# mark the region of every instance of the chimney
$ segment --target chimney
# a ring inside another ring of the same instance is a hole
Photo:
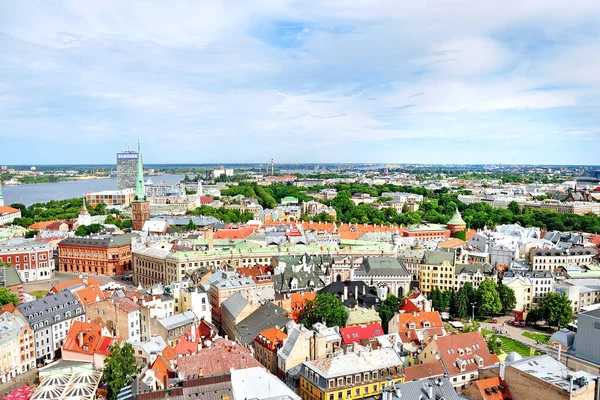
[[[366,294],[366,285],[365,283],[362,287],[362,295],[365,296]]]
[[[83,330],[81,330],[78,334],[78,343],[79,347],[83,347],[84,340],[83,339]]]
[[[354,295],[356,301],[357,299],[357,305],[358,303],[358,285],[356,285],[355,287],[355,291]]]
[[[570,382],[569,385],[569,393],[572,393],[573,391],[573,387],[574,379],[576,379],[572,376],[571,375],[569,382]]]
[[[348,286],[346,285],[345,284],[344,289],[343,299],[344,301],[348,300]]]
[[[434,399],[433,396],[433,387],[431,383],[428,383],[428,395],[429,399]]]
[[[88,283],[88,277],[86,276],[84,276],[82,280],[83,280],[83,282],[87,287]]]
[[[505,376],[505,372],[506,366],[504,362],[503,362],[499,364],[499,373],[501,380],[504,380]]]
[[[402,396],[401,389],[397,386],[396,385],[395,390],[396,397],[401,398]]]
[[[203,376],[203,370],[204,369],[200,368],[198,370],[198,376]]]

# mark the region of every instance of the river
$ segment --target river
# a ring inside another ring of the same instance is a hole
[[[11,186],[2,186],[2,190],[5,204],[21,203],[27,206],[38,202],[45,203],[52,200],[60,200],[78,197],[82,197],[87,193],[108,190],[117,190],[117,178],[111,178],[109,179],[79,180],[75,181],[67,181],[50,183],[26,184]],[[152,182],[157,183],[162,182],[170,184],[178,183],[183,177],[183,175],[164,175],[148,177]]]

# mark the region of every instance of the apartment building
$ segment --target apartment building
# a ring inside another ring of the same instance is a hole
[[[19,312],[12,313],[8,312],[4,312],[0,317],[0,347],[2,353],[0,359],[0,382],[4,383],[8,382],[13,378],[35,367],[35,344],[34,333],[25,319]]]
[[[16,268],[22,281],[27,282],[51,279],[55,266],[52,248],[50,244],[22,238],[12,238],[0,242],[0,262],[11,264]]]
[[[137,342],[141,342],[141,329],[140,324],[141,317],[140,310],[140,306],[130,299],[126,297],[114,297],[87,305],[86,309],[88,321],[107,326],[112,335],[120,341]]]
[[[254,339],[254,354],[256,359],[273,375],[277,375],[278,365],[277,352],[282,346],[287,337],[286,333],[276,327],[271,327],[260,332]]]
[[[64,290],[59,293],[53,294],[49,294],[39,299],[18,305],[18,309],[26,319],[29,325],[34,332],[36,356],[36,361],[41,362],[47,360],[51,360],[55,358],[56,351],[60,349],[71,325],[72,320],[85,321],[85,311],[83,306],[74,296],[70,291]]]
[[[303,362],[300,371],[300,395],[303,400],[318,400],[357,399],[370,398],[377,395],[392,383],[404,382],[404,370],[402,361],[398,354],[391,348],[384,348],[375,350],[362,350],[334,356],[330,358],[308,361]]]
[[[545,271],[541,270],[539,271],[528,271],[520,272],[506,271],[504,274],[504,280],[507,281],[515,277],[520,276],[528,279],[532,286],[533,294],[531,302],[532,308],[541,305],[546,295],[554,290],[554,285],[555,281],[554,276],[550,271]]]
[[[456,256],[454,251],[444,251],[437,250],[433,251],[426,251],[421,265],[420,284],[421,291],[426,295],[436,288],[441,291],[452,290],[455,286],[455,270]]]
[[[592,263],[597,254],[596,249],[585,247],[573,247],[566,249],[532,249],[530,252],[530,258],[533,270],[535,271],[548,270],[555,274],[559,272],[559,268],[568,265],[578,265],[576,266]]]
[[[495,282],[498,282],[498,277],[497,270],[488,263],[484,263],[480,264],[455,264],[455,281],[454,290],[458,291],[465,283],[470,282],[476,290],[479,286],[485,279],[489,279]]]

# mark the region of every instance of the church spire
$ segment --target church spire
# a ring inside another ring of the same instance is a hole
[[[137,165],[136,182],[134,202],[146,202],[146,195],[144,179],[143,172],[143,166],[142,155],[139,142],[138,143],[138,156]]]

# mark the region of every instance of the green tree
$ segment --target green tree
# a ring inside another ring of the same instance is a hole
[[[495,334],[490,336],[487,340],[487,346],[490,352],[497,355],[501,354],[501,339],[499,339]]]
[[[299,320],[305,327],[309,328],[317,322],[324,322],[328,327],[337,326],[344,326],[347,318],[347,312],[340,299],[332,294],[324,293],[316,296],[315,300],[307,301],[305,307],[299,314]]]
[[[3,306],[10,303],[17,305],[19,302],[19,297],[14,293],[8,289],[6,288],[0,288],[0,306]]]
[[[508,210],[510,210],[513,214],[517,215],[520,215],[521,213],[521,209],[519,205],[516,201],[511,201],[508,205]]]
[[[138,371],[132,346],[128,343],[124,343],[122,346],[115,342],[111,350],[111,354],[105,359],[105,368],[103,374],[103,380],[107,385],[107,397],[111,400],[115,400],[120,390],[132,382]]]
[[[480,285],[476,293],[477,305],[479,314],[483,316],[492,316],[500,313],[502,309],[502,305],[497,288],[497,284],[493,281],[487,278],[480,284]]]
[[[514,291],[511,288],[504,284],[500,284],[497,289],[500,299],[502,306],[502,312],[505,312],[513,310],[516,304],[516,299]]]
[[[451,294],[449,310],[449,313],[452,318],[457,318],[458,316],[458,294],[456,291],[452,290]]]
[[[191,231],[197,229],[197,225],[194,222],[192,218],[190,218],[188,223],[184,228],[184,230]]]
[[[465,285],[459,289],[457,296],[457,300],[456,313],[455,317],[462,319],[467,318],[468,314],[468,294]]]
[[[441,310],[443,307],[443,296],[440,290],[436,287],[437,288],[432,289],[429,296],[432,303],[432,307],[436,310]]]
[[[571,321],[573,316],[573,312],[570,300],[567,297],[564,293],[553,292],[546,295],[542,304],[542,309],[544,318],[549,326],[567,326]]]
[[[476,292],[472,283],[470,282],[466,282],[463,286],[466,296],[466,303],[470,304],[476,301]]]
[[[81,225],[76,229],[75,234],[77,236],[84,237],[88,235],[88,233],[87,226],[83,225]]]
[[[25,238],[32,238],[36,237],[39,232],[38,230],[27,230],[25,234]]]
[[[388,333],[388,327],[389,321],[393,318],[394,314],[398,312],[401,301],[402,299],[392,294],[388,294],[386,299],[381,302],[379,310],[379,315],[382,320],[382,325],[384,332]]]
[[[527,314],[526,318],[526,322],[532,324],[536,324],[540,321],[544,319],[544,312],[542,308],[541,307],[537,307],[530,310]]]

